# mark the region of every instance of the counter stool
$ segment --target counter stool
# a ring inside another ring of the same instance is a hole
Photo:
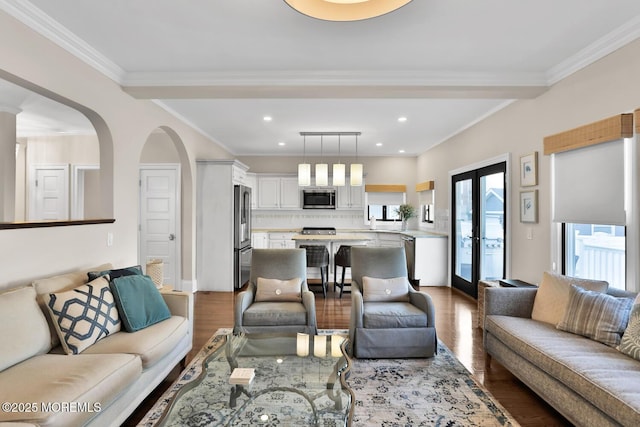
[[[323,292],[323,296],[326,298],[328,284],[329,262],[329,253],[325,245],[300,245],[299,247],[306,250],[306,260],[307,268],[312,267],[316,267],[320,269],[321,277],[321,284]]]
[[[341,245],[338,250],[334,256],[334,293],[337,286],[341,289],[340,294],[341,299],[343,294],[345,283],[345,274],[346,268],[351,268],[351,246],[347,245]],[[337,277],[337,267],[339,266],[342,268],[341,280],[338,284]]]

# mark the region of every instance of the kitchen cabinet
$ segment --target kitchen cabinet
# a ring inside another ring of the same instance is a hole
[[[395,232],[378,232],[377,235],[377,246],[382,247],[402,247],[403,245],[402,237],[399,233]]]
[[[352,209],[362,209],[364,200],[364,186],[352,186],[346,185],[337,187],[337,209],[341,209],[345,210]]]
[[[419,281],[419,286],[446,286],[448,279],[447,270],[448,266],[447,245],[448,241],[446,236],[435,236],[431,237],[418,237],[414,239],[413,246],[413,254],[411,254],[411,250],[406,250],[407,257],[413,256],[409,263],[413,262],[413,279]]]
[[[269,232],[268,248],[295,248],[296,246],[295,241],[291,239],[297,233],[289,232]]]
[[[258,175],[257,180],[258,187],[257,204],[257,209],[300,209],[300,191],[298,185],[297,177],[292,177],[262,176]]]
[[[252,209],[256,209],[257,207],[257,199],[258,195],[257,182],[257,175],[254,173],[247,173],[246,176],[246,184],[244,184],[252,189],[252,196],[251,205]]]
[[[252,234],[252,247],[255,249],[261,249],[268,248],[269,246],[269,236],[267,232],[255,232],[253,233]]]

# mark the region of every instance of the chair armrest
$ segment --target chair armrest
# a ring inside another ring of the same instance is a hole
[[[535,298],[538,288],[485,288],[485,316],[490,315],[501,315],[525,318],[530,318],[532,311]]]
[[[427,327],[435,327],[435,308],[432,300],[430,296],[425,292],[420,291],[416,291],[410,287],[409,298],[410,296],[410,303],[415,306],[427,314]]]
[[[351,295],[351,308],[350,319],[349,336],[351,343],[355,343],[354,338],[356,328],[363,328],[363,296],[360,290],[360,284],[355,283],[350,287],[352,288]]]
[[[255,294],[255,288],[253,284],[249,283],[247,290],[239,293],[236,297],[234,309],[234,328],[242,327],[243,314],[252,303],[253,303]]]
[[[315,334],[317,333],[316,307],[315,304],[315,296],[312,292],[307,290],[302,292],[302,302],[306,310],[307,314],[307,325],[311,331]]]
[[[190,293],[182,291],[162,291],[161,294],[169,309],[172,315],[181,316],[189,319],[193,319],[193,310],[194,308],[193,295]]]

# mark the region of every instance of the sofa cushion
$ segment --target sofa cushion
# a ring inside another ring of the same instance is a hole
[[[85,350],[82,354],[110,354],[125,353],[138,355],[141,358],[143,370],[146,370],[160,360],[173,349],[177,347],[180,341],[189,334],[189,322],[184,317],[178,316],[173,317],[133,333],[121,332],[111,335],[101,340]]]
[[[129,332],[134,332],[145,328],[149,326],[167,319],[172,316],[167,305],[159,291],[149,276],[137,275],[129,275],[127,276],[122,276],[111,281],[111,287],[125,330]]]
[[[282,325],[306,325],[307,321],[307,313],[305,308],[302,303],[290,302],[257,302],[250,305],[248,309],[244,311],[242,323],[247,326]]]
[[[609,284],[605,281],[601,281],[582,279],[545,272],[534,301],[531,317],[532,319],[556,325],[563,320],[570,297],[569,291],[572,284],[588,290],[600,292],[606,292]]]
[[[49,325],[51,344],[52,348],[58,346],[60,343],[56,329],[53,323],[47,307],[49,299],[49,294],[59,292],[70,290],[87,283],[87,277],[88,271],[95,270],[104,270],[109,269],[113,266],[109,263],[88,269],[84,269],[69,273],[35,280],[31,283],[36,291],[38,303],[47,320]]]
[[[112,280],[120,277],[132,275],[142,275],[143,273],[141,265],[134,265],[136,266],[124,267],[126,268],[113,269],[109,268],[104,270],[90,271],[87,274],[89,282],[101,276],[109,275]]]
[[[409,302],[409,283],[407,277],[383,278],[376,278],[365,276],[362,277],[363,287],[362,293],[364,302],[380,302],[384,301],[405,302]]]
[[[293,278],[288,280],[272,279],[258,277],[256,287],[255,302],[301,302],[302,300],[301,292],[302,278]]]
[[[52,317],[62,345],[66,354],[78,354],[99,340],[120,330],[120,321],[114,297],[110,290],[108,276],[98,278],[87,284],[65,292],[52,293],[47,306]]]
[[[364,304],[363,321],[364,328],[382,329],[427,327],[428,322],[426,313],[410,303],[400,302],[369,302]]]
[[[618,298],[599,292],[588,291],[571,284],[570,293],[570,299],[567,310],[563,319],[557,326],[558,329],[584,336],[614,347],[618,345],[627,325],[632,300],[627,298]]]
[[[637,360],[640,360],[640,294],[638,294],[635,299],[631,310],[627,327],[622,337],[619,348],[622,353],[631,357]]]
[[[593,340],[556,329],[553,325],[529,319],[508,316],[488,315],[485,320],[486,333],[491,334],[516,353],[571,389],[602,411],[613,417],[622,425],[636,425],[640,417],[640,394],[637,386],[640,382],[640,362],[624,355],[613,348]]]
[[[36,292],[31,286],[8,291],[0,294],[0,342],[2,346],[0,353],[0,371],[35,355],[47,353],[51,348],[50,337],[47,322],[36,301]]]
[[[0,421],[25,421],[42,426],[53,425],[77,426],[82,425],[100,410],[105,408],[121,394],[123,390],[138,379],[142,371],[140,359],[134,355],[126,354],[92,355],[79,355],[71,357],[64,355],[45,354],[33,357],[0,373],[0,383],[12,385],[8,387],[0,387],[0,401],[31,403],[30,402],[76,402],[87,405],[85,410],[71,411],[24,413],[10,413],[0,412]]]

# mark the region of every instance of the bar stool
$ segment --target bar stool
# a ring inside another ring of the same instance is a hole
[[[336,286],[341,289],[340,294],[341,299],[343,294],[345,283],[345,274],[346,268],[351,268],[351,246],[347,245],[341,245],[338,250],[334,256],[334,286],[333,288],[335,293]],[[337,267],[339,266],[342,268],[341,280],[338,284],[337,277]]]
[[[326,298],[328,284],[329,264],[329,253],[325,245],[300,245],[300,248],[306,249],[306,258],[307,268],[312,267],[316,267],[320,269],[321,277],[321,284],[323,292],[323,296]]]

